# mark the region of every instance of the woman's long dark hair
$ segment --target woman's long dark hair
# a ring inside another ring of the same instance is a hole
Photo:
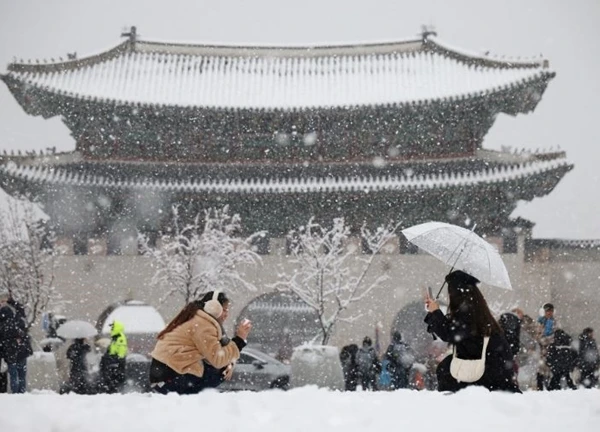
[[[491,313],[486,301],[478,287],[473,283],[457,281],[448,281],[449,303],[449,316],[454,317],[460,316],[471,322],[471,335],[484,336],[490,336],[493,334],[503,334],[502,330],[498,323]]]
[[[193,301],[187,304],[163,330],[158,334],[157,339],[161,339],[166,334],[170,332],[180,325],[188,321],[193,318],[198,310],[203,310],[205,303],[212,299],[214,291],[208,291],[201,299]],[[220,304],[224,305],[230,301],[223,292],[219,292],[217,298]]]

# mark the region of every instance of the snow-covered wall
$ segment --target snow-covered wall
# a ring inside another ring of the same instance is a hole
[[[559,261],[539,257],[531,263],[525,260],[522,253],[503,255],[515,291],[508,291],[486,286],[481,287],[491,307],[499,313],[518,305],[535,318],[541,305],[549,301],[555,303],[557,316],[568,331],[577,334],[586,326],[600,328],[600,298],[597,294],[600,275],[600,254],[592,251],[582,251],[576,256],[563,255]],[[55,283],[64,300],[70,302],[62,312],[70,318],[80,318],[94,322],[102,310],[113,302],[127,298],[133,298],[157,307],[165,291],[150,284],[153,271],[149,259],[139,256],[89,256],[61,256],[57,263]],[[378,255],[373,269],[390,276],[380,289],[374,291],[361,302],[353,305],[364,315],[353,323],[339,322],[331,342],[339,347],[351,342],[360,343],[365,335],[373,337],[375,324],[380,321],[383,325],[382,343],[387,344],[390,329],[396,315],[402,307],[422,299],[422,295],[427,286],[439,287],[448,269],[435,259],[425,255],[404,255],[396,253]],[[253,298],[269,290],[268,286],[276,281],[278,271],[292,269],[287,257],[281,253],[263,256],[263,266],[241,268],[246,278],[258,288],[257,292],[235,292],[230,295],[233,300],[228,329],[231,333],[233,320]],[[159,309],[167,323],[183,305],[180,298],[172,297]],[[42,336],[39,324],[33,332],[39,340]],[[521,240],[519,250],[524,250]]]

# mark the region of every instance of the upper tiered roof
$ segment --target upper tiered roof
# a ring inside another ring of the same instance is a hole
[[[120,105],[137,105],[191,107],[222,109],[277,110],[418,104],[444,100],[458,100],[490,95],[512,89],[521,89],[517,97],[522,99],[521,113],[533,110],[540,99],[548,80],[554,76],[545,59],[501,59],[482,54],[472,54],[448,46],[430,34],[424,34],[422,38],[397,42],[328,46],[283,47],[271,46],[231,46],[176,44],[141,41],[134,36],[108,51],[85,58],[39,64],[16,62],[9,65],[7,74],[2,76],[20,102],[25,103],[17,92],[29,92],[33,89],[76,99],[98,101]]]

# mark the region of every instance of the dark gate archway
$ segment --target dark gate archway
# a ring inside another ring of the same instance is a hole
[[[426,314],[423,302],[419,301],[408,304],[399,311],[395,318],[391,328],[392,334],[395,330],[400,332],[404,341],[408,343],[416,352],[420,360],[424,360],[431,351],[432,342],[434,341],[432,335],[427,332],[427,325],[423,322]],[[445,305],[440,308],[445,311]]]

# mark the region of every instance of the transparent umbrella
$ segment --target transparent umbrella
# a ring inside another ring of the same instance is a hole
[[[57,330],[57,335],[63,338],[67,339],[71,339],[88,338],[97,335],[97,331],[95,327],[91,324],[87,322],[79,320],[70,320],[61,325]]]
[[[442,222],[428,222],[407,228],[402,231],[407,240],[453,268],[461,270],[475,277],[485,284],[512,290],[512,287],[506,267],[497,249],[474,232],[465,228]]]

